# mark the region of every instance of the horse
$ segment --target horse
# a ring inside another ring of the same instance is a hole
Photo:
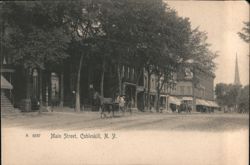
[[[106,117],[106,113],[104,112],[108,112],[109,115],[112,111],[112,117],[114,117],[114,111],[118,111],[119,109],[119,107],[117,103],[114,103],[112,98],[105,98],[102,96],[97,92],[94,95],[94,100],[99,111],[100,111],[101,117],[101,118]]]

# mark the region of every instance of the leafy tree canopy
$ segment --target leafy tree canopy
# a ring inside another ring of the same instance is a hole
[[[231,107],[237,104],[238,104],[238,98],[240,93],[241,87],[242,86],[232,84],[228,84],[220,83],[216,85],[215,90],[216,98],[219,104],[222,105]]]
[[[120,61],[141,67],[166,68],[172,68],[189,58],[199,62],[200,66],[208,70],[214,71],[215,67],[213,60],[216,56],[210,49],[206,40],[207,36],[205,32],[201,32],[198,28],[192,30],[190,24],[189,19],[181,17],[162,0],[142,0],[138,1],[128,0],[112,0],[106,1],[98,0],[86,1],[60,1],[47,2],[42,1],[2,2],[3,27],[0,28],[4,31],[3,39],[1,44],[4,45],[5,54],[11,56],[15,64],[22,65],[26,68],[44,68],[45,64],[58,63],[70,56],[77,60],[80,55],[88,53],[94,55],[92,61],[105,60],[115,63]]]
[[[70,37],[67,32],[65,28],[64,13],[68,6],[64,2],[63,4],[56,2],[51,3],[39,1],[30,2],[26,1],[20,2],[3,2],[2,11],[3,24],[4,28],[2,28],[4,34],[2,35],[3,39],[2,41],[5,48],[5,53],[10,56],[14,64],[21,65],[25,68],[39,68],[44,69],[45,63],[59,63],[68,56],[66,53],[67,46],[70,41]]]
[[[249,43],[250,41],[250,22],[244,22],[244,27],[243,27],[241,32],[238,32],[238,34],[242,40],[243,39],[245,42]]]

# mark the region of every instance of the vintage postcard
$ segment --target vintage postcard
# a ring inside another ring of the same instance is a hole
[[[249,165],[249,48],[250,38],[249,5],[248,1],[175,1],[153,0],[76,0],[74,1],[2,1],[0,4],[1,92],[1,164],[7,165],[136,165]]]

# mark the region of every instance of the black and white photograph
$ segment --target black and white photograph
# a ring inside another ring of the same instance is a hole
[[[1,108],[1,164],[6,165],[197,165],[249,165],[249,91],[250,22],[249,1],[192,1],[140,0],[62,0],[36,1],[0,1]]]

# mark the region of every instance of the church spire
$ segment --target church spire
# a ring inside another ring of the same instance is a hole
[[[235,71],[234,84],[236,85],[240,85],[241,83],[240,84],[240,79],[238,65],[237,52],[236,54],[236,58],[235,67]]]

